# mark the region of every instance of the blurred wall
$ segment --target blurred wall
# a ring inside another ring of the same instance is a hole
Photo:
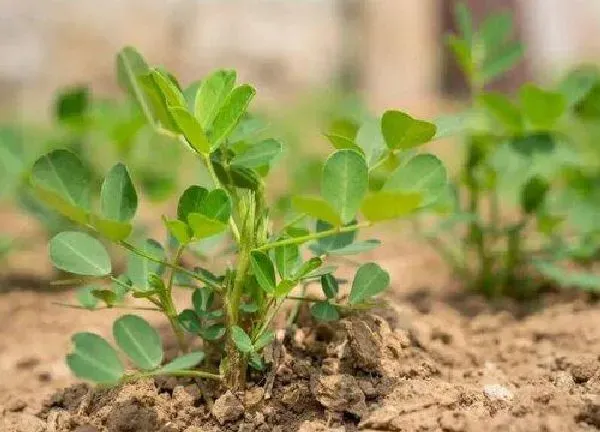
[[[152,62],[172,68],[186,83],[217,67],[236,67],[242,79],[254,83],[259,89],[260,101],[285,101],[317,87],[329,87],[337,78],[344,61],[358,53],[359,87],[374,107],[393,106],[412,106],[418,101],[437,98],[442,68],[441,11],[446,0],[0,0],[0,114],[7,116],[44,114],[56,88],[75,83],[91,83],[98,93],[111,94],[117,91],[114,73],[114,55],[125,44],[135,45]],[[568,62],[575,62],[581,58],[600,59],[600,0],[515,0],[523,15],[524,34],[534,71],[545,75]],[[342,14],[344,2],[361,3],[363,18],[353,21],[359,35],[352,41],[357,44],[357,52],[348,56],[347,18]],[[480,0],[503,6],[505,0]]]

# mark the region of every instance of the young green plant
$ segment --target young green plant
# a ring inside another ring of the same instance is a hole
[[[85,168],[73,153],[59,149],[40,158],[33,167],[30,182],[37,196],[52,208],[81,226],[82,231],[61,232],[50,241],[50,257],[55,267],[82,277],[84,286],[78,294],[82,307],[95,310],[101,300],[108,307],[122,307],[126,295],[145,300],[166,317],[179,343],[181,356],[164,367],[160,338],[143,318],[127,314],[114,322],[113,339],[140,372],[126,373],[114,348],[100,336],[82,333],[73,336],[74,352],[68,356],[68,364],[77,376],[97,382],[113,382],[153,375],[194,376],[222,380],[229,389],[243,389],[248,367],[263,369],[262,349],[275,339],[272,324],[284,301],[309,302],[314,318],[329,321],[373,305],[373,298],[389,287],[389,274],[376,263],[363,263],[357,270],[347,297],[340,292],[335,266],[326,265],[330,257],[355,254],[371,250],[380,243],[375,240],[356,241],[356,231],[380,222],[401,218],[432,205],[446,188],[445,169],[434,155],[401,155],[427,142],[436,132],[435,126],[398,111],[386,111],[378,125],[380,141],[370,144],[368,152],[356,142],[356,135],[346,131],[328,136],[335,148],[323,164],[320,195],[303,195],[292,197],[293,221],[274,231],[265,192],[265,177],[283,149],[282,143],[270,138],[256,140],[246,132],[247,109],[256,91],[248,84],[237,84],[235,70],[218,70],[183,90],[173,76],[161,68],[150,67],[134,48],[126,48],[118,54],[118,80],[157,133],[176,138],[203,165],[213,182],[211,189],[194,184],[184,190],[173,213],[162,217],[169,239],[167,247],[154,240],[134,241],[132,231],[139,200],[130,171],[119,162],[108,172],[100,189],[99,211],[92,204],[93,187]],[[217,236],[227,236],[236,261],[217,276],[214,269],[188,268],[181,261],[192,246]],[[125,274],[116,274],[108,253],[98,236],[127,250],[129,254]],[[296,296],[293,289],[311,280],[321,281],[323,298]],[[191,307],[178,311],[172,296],[175,287],[191,290]],[[204,349],[191,352],[188,333],[200,338]],[[221,360],[218,370],[203,354],[208,349]],[[302,253],[302,246],[309,246],[312,258]],[[304,221],[312,219],[315,229],[307,229]]]

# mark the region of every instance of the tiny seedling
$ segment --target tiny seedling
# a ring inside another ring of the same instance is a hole
[[[193,184],[184,190],[173,213],[161,217],[170,240],[164,245],[152,239],[135,240],[132,222],[138,209],[138,196],[131,173],[124,164],[116,163],[103,180],[98,200],[86,169],[73,153],[58,149],[40,158],[33,166],[29,184],[43,202],[81,227],[81,231],[60,232],[49,243],[50,259],[55,266],[84,280],[77,296],[83,309],[122,308],[127,295],[149,302],[149,309],[163,313],[176,336],[182,356],[163,366],[163,352],[158,334],[143,318],[128,314],[118,319],[113,326],[114,341],[138,371],[127,373],[115,348],[97,334],[79,333],[73,337],[74,349],[66,361],[78,377],[102,383],[114,383],[145,376],[161,375],[192,376],[219,380],[235,391],[244,387],[248,367],[263,369],[262,349],[274,340],[273,321],[285,301],[307,302],[315,319],[330,321],[374,305],[374,298],[388,287],[391,277],[373,261],[359,265],[347,294],[343,292],[328,260],[372,250],[380,243],[375,240],[356,240],[357,231],[380,222],[401,218],[433,205],[446,188],[445,168],[435,156],[424,154],[414,156],[413,151],[436,135],[435,126],[398,111],[387,111],[376,126],[380,140],[366,143],[355,127],[338,127],[326,135],[335,148],[322,165],[320,195],[295,195],[291,200],[294,213],[281,228],[275,230],[265,192],[265,177],[283,149],[281,142],[269,138],[256,140],[248,132],[247,109],[256,91],[248,84],[237,84],[235,70],[218,70],[183,90],[175,78],[162,68],[150,67],[134,48],[126,48],[118,54],[118,81],[133,99],[146,120],[156,132],[176,139],[204,166],[213,182],[212,189]],[[222,235],[229,239],[233,256],[224,272],[184,264],[182,259],[192,246]],[[117,275],[105,246],[96,236],[122,247],[128,252],[126,273]],[[320,281],[324,295],[319,298],[294,294],[295,288],[309,281]],[[175,287],[190,290],[190,307],[177,310],[172,295]],[[220,358],[220,368],[216,368],[203,354],[208,348]],[[189,350],[201,340],[203,350]],[[190,342],[188,333],[199,338]]]

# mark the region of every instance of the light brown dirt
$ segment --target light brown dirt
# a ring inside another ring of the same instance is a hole
[[[199,432],[214,431],[447,431],[458,432],[495,431],[600,431],[600,307],[583,296],[546,296],[540,304],[526,307],[509,304],[490,306],[477,297],[462,295],[432,253],[411,243],[390,243],[372,256],[391,272],[394,287],[386,298],[387,308],[370,315],[349,318],[333,327],[306,323],[287,335],[284,349],[276,349],[273,388],[264,376],[254,376],[247,392],[220,399],[221,391],[210,387],[207,394],[217,402],[209,408],[196,382],[188,380],[149,380],[109,390],[93,391],[83,384],[56,392],[75,383],[63,362],[72,332],[91,331],[109,336],[111,323],[120,311],[91,312],[60,308],[52,303],[73,300],[69,292],[42,292],[5,290],[0,296],[0,430],[13,432],[54,431],[100,432],[167,431]],[[154,324],[161,321],[159,316],[147,315]]]

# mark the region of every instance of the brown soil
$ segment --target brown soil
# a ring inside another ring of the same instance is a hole
[[[270,348],[271,369],[265,376],[253,376],[246,392],[234,395],[215,388],[189,380],[166,379],[148,380],[111,389],[92,389],[84,384],[77,384],[64,365],[64,354],[68,351],[70,334],[79,331],[91,331],[107,335],[118,311],[96,313],[59,308],[52,303],[72,300],[72,294],[65,292],[38,292],[6,289],[0,296],[0,432],[100,432],[321,431],[585,431],[600,430],[600,308],[590,300],[574,294],[571,298],[547,296],[542,304],[527,308],[510,305],[490,306],[476,296],[457,295],[440,264],[430,253],[406,244],[402,249],[389,245],[374,256],[391,272],[394,286],[387,298],[387,309],[347,319],[334,325],[306,325],[289,332],[282,343]],[[160,316],[148,315],[152,323],[160,323]],[[432,286],[436,290],[422,290],[422,286]]]

